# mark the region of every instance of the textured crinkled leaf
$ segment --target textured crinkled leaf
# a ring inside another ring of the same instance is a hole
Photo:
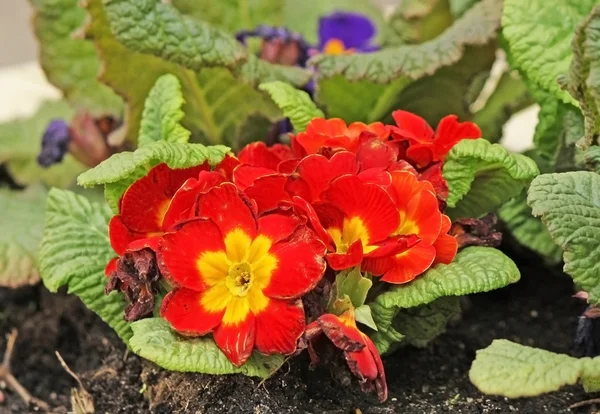
[[[400,311],[396,316],[393,322],[393,327],[397,332],[401,332],[404,336],[403,342],[416,347],[424,347],[431,341],[441,334],[445,332],[448,321],[461,313],[460,300],[458,297],[442,297],[428,304]]]
[[[320,81],[339,75],[343,75],[350,80],[367,80],[377,83],[388,83],[401,77],[415,79],[432,74],[441,67],[452,65],[461,59],[466,46],[486,45],[496,37],[496,32],[499,27],[502,5],[502,0],[483,0],[472,8],[460,18],[448,29],[438,37],[427,42],[417,45],[409,45],[386,49],[375,53],[331,56],[333,55],[319,55],[312,59],[312,63],[315,67]]]
[[[586,149],[593,144],[593,139],[600,131],[600,5],[597,5],[582,23],[576,29],[572,44],[573,56],[568,75],[560,79],[561,88],[565,89],[579,102],[581,110],[585,118],[585,135],[579,143],[582,148]]]
[[[532,179],[539,174],[539,169],[533,160],[521,154],[512,154],[499,144],[492,144],[484,139],[464,140],[458,143],[449,153],[443,166],[443,176],[447,180],[449,188],[449,194],[447,202],[450,208],[447,212],[452,218],[465,217],[478,217],[489,212],[493,212],[505,202],[519,195]]]
[[[406,0],[401,2],[394,10],[391,16],[387,19],[388,29],[385,33],[384,43],[385,47],[396,46],[407,44],[418,44],[436,37],[452,24],[453,20],[448,1],[444,0]]]
[[[160,318],[146,318],[130,324],[134,334],[130,340],[130,346],[135,353],[147,359],[168,370],[186,372],[194,372],[219,375],[240,373],[249,376],[267,378],[280,368],[284,361],[284,357],[279,355],[265,356],[255,352],[247,362],[239,368],[234,366],[217,346],[211,337],[185,338],[180,336],[170,328],[168,322]]]
[[[31,0],[37,11],[34,20],[35,32],[40,44],[40,61],[49,81],[64,92],[66,98],[77,107],[85,108],[95,114],[109,114],[120,116],[123,104],[120,98],[107,86],[101,83],[97,79],[101,66],[93,42],[74,36],[75,32],[83,26],[85,19],[85,11],[81,6],[79,0]]]
[[[527,205],[527,195],[524,191],[521,195],[507,202],[498,209],[498,216],[504,223],[508,231],[520,244],[536,252],[545,258],[548,263],[555,264],[560,262],[562,258],[562,249],[554,243],[548,230],[539,218],[533,216],[531,208]]]
[[[539,216],[547,227],[555,243],[559,245],[564,251],[564,271],[572,277],[579,288],[589,293],[590,297],[589,302],[595,304],[600,303],[600,175],[585,171],[556,174],[544,174],[533,180],[529,189],[528,203],[532,208],[534,216]]]
[[[114,292],[107,296],[103,294],[107,279],[104,273],[104,268],[111,258],[116,256],[110,245],[108,234],[108,222],[111,216],[111,211],[105,204],[91,203],[84,197],[65,190],[52,189],[48,197],[43,238],[39,256],[40,264],[40,273],[45,286],[54,293],[62,286],[67,286],[68,292],[79,297],[86,306],[100,316],[126,343],[131,335],[130,325],[122,317],[126,305],[123,296]]]
[[[138,52],[154,55],[194,71],[200,71],[207,67],[226,67],[252,85],[275,80],[281,80],[299,86],[305,85],[310,79],[310,73],[302,68],[271,64],[255,57],[232,36],[200,20],[181,15],[174,7],[157,0],[111,0],[104,4],[112,31],[117,39],[127,47]]]
[[[181,85],[177,77],[171,74],[165,74],[158,79],[146,99],[142,116],[138,141],[138,145],[142,146],[152,142],[163,140],[169,142],[174,142],[185,143],[189,140],[190,132],[183,127],[180,122],[185,115],[181,108],[184,103],[184,100],[181,89]]]
[[[561,90],[557,82],[557,76],[567,73],[572,56],[571,41],[576,25],[581,22],[597,2],[596,0],[581,0],[575,1],[553,0],[549,1],[543,0],[524,1],[520,0],[505,0],[502,20],[503,34],[509,45],[512,66],[523,72],[529,79],[545,90],[549,91],[566,103],[574,103],[573,98],[566,92]]]
[[[559,354],[518,344],[502,339],[493,341],[489,347],[478,351],[469,373],[470,380],[479,390],[486,394],[499,395],[511,398],[530,397],[558,390],[563,386],[576,384],[580,380],[585,383],[596,377],[600,376],[600,357],[592,359],[588,358],[577,359],[564,354]]]
[[[252,29],[261,24],[265,25],[280,26],[283,18],[282,14],[283,4],[283,0],[220,0],[216,2],[211,0],[173,0],[172,4],[181,12],[214,25],[229,32],[236,32],[243,29]]]
[[[0,124],[0,164],[5,163],[13,179],[21,185],[28,185],[40,181],[53,186],[66,187],[74,183],[77,175],[86,169],[70,155],[66,155],[63,161],[46,169],[38,165],[37,156],[41,149],[42,136],[49,122],[54,119],[63,119],[68,122],[72,115],[73,111],[65,101],[44,102],[34,115]]]
[[[215,165],[221,161],[229,151],[228,147],[220,146],[212,146],[206,147],[200,144],[174,143],[163,141],[157,141],[138,149],[134,152],[123,152],[115,154],[94,168],[87,171],[79,176],[77,180],[78,184],[87,187],[104,184],[106,199],[113,211],[118,211],[118,201],[129,185],[146,174],[152,167],[163,162],[172,168],[186,168],[202,164],[207,161],[211,165]]]
[[[256,90],[242,79],[233,75],[230,70],[220,67],[185,67],[172,55],[167,54],[155,56],[142,47],[131,49],[124,47],[111,32],[101,0],[90,0],[87,7],[93,17],[87,33],[93,37],[100,50],[105,66],[102,78],[126,98],[128,105],[127,126],[127,139],[134,142],[137,138],[144,101],[157,78],[166,73],[173,73],[182,84],[183,97],[185,101],[182,125],[192,133],[192,141],[207,143],[225,143],[237,148],[239,136],[243,133],[242,129],[252,116],[259,115],[273,122],[281,117],[281,112],[266,95]],[[267,67],[268,63],[260,61],[252,56],[243,67],[249,77],[253,76],[278,77],[277,67]],[[121,8],[110,4],[105,7],[117,14]],[[266,127],[262,132],[263,137],[267,131]],[[157,25],[160,19],[155,16]],[[307,76],[303,81],[309,81]]]
[[[371,0],[306,0],[302,1],[292,0],[283,0],[283,25],[288,28],[303,35],[306,40],[312,44],[318,44],[318,28],[319,18],[338,11],[349,12],[356,12],[365,15],[370,18],[378,29],[374,40],[376,44],[379,41],[384,22],[381,10]]]
[[[290,85],[280,81],[264,83],[259,86],[259,89],[267,92],[286,117],[289,118],[296,132],[304,131],[309,122],[314,118],[319,117],[324,117],[323,112],[317,108],[309,95],[304,91],[296,89]]]
[[[0,226],[1,230],[0,235],[0,286],[12,288],[39,282],[39,273],[37,267],[37,256],[42,237],[47,190],[41,185],[33,185],[22,191],[11,190],[6,188],[0,188]]]
[[[370,305],[374,319],[379,329],[372,337],[380,352],[386,352],[393,343],[401,341],[405,336],[393,328],[392,324],[399,311],[430,303],[439,298],[447,296],[459,296],[497,289],[519,280],[521,274],[513,261],[497,249],[484,247],[468,247],[457,254],[453,262],[447,265],[439,264],[408,284],[394,286],[388,291],[379,295]]]
[[[504,124],[510,119],[512,115],[532,104],[533,101],[524,82],[513,73],[505,71],[502,75],[496,87],[492,93],[488,98],[484,106],[475,112],[473,120],[481,129],[483,138],[493,143],[499,142],[502,137]]]
[[[532,85],[531,90],[536,101],[540,105],[540,110],[538,114],[538,121],[533,139],[535,147],[543,157],[550,160],[554,160],[557,152],[564,129],[563,124],[564,117],[567,111],[571,110],[575,111],[578,109],[569,104],[561,101],[552,94]]]

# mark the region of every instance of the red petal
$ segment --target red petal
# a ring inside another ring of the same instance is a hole
[[[161,316],[169,322],[176,331],[184,335],[197,336],[204,335],[214,330],[221,322],[225,310],[215,313],[207,311],[201,304],[203,293],[183,288],[184,289],[176,289],[167,294],[163,300],[160,311]]]
[[[277,175],[269,175],[258,178],[248,187],[244,190],[245,194],[256,202],[259,214],[276,209],[282,201],[291,201],[291,198],[284,188],[287,178],[285,175],[275,174]]]
[[[132,230],[139,232],[156,232],[162,229],[163,219],[171,199],[184,182],[189,178],[196,178],[200,172],[209,168],[207,163],[196,167],[181,169],[171,169],[164,163],[156,166],[149,171],[147,175],[134,182],[124,193],[120,203],[120,214],[125,225]]]
[[[386,188],[390,186],[392,181],[391,176],[388,171],[382,170],[378,168],[371,168],[366,170],[359,173],[358,176],[363,182],[377,185],[381,187]]]
[[[134,241],[146,237],[147,233],[141,233],[130,230],[123,222],[122,217],[118,215],[112,217],[109,223],[108,232],[111,245],[116,254],[120,256],[124,255],[128,245]]]
[[[448,185],[442,174],[442,163],[440,162],[430,166],[419,175],[419,181],[426,181],[431,183],[435,191],[436,195],[439,199],[444,201],[447,200],[449,191]]]
[[[300,161],[295,172],[289,177],[285,187],[290,194],[300,196],[311,202],[319,199],[320,195],[328,186],[333,179],[348,174],[357,174],[359,169],[358,162],[355,155],[346,151],[342,151],[335,154],[329,159],[321,155],[315,154],[306,157]]]
[[[240,161],[235,157],[231,155],[226,155],[224,159],[218,164],[214,167],[214,171],[222,175],[226,180],[231,182],[233,179],[233,172],[236,167],[240,164]]]
[[[369,349],[365,346],[361,351],[355,352],[345,352],[345,358],[352,373],[359,378],[361,382],[369,380],[375,380],[378,376],[378,370],[377,365]]]
[[[244,190],[255,182],[255,180],[261,177],[271,175],[277,173],[275,169],[270,169],[262,167],[258,167],[242,164],[235,168],[233,172],[233,181],[238,188]]]
[[[188,219],[193,216],[194,210],[194,206],[196,199],[202,188],[200,183],[197,179],[189,178],[178,190],[173,197],[165,214],[163,221],[163,228],[167,230],[177,223],[184,220]],[[203,171],[202,174],[213,174],[222,178],[221,174]]]
[[[254,167],[260,167],[271,170],[276,170],[279,163],[283,160],[292,157],[291,148],[288,153],[281,151],[282,145],[272,148],[268,148],[264,142],[256,142],[247,145],[238,153],[238,158],[242,164],[247,164]]]
[[[433,245],[436,250],[436,256],[434,264],[440,263],[449,264],[456,256],[458,248],[458,243],[455,237],[447,234],[451,227],[452,223],[448,216],[442,214],[442,225],[440,235]]]
[[[363,258],[363,247],[361,242],[362,241],[358,240],[350,245],[346,253],[333,253],[327,254],[326,258],[328,263],[332,269],[337,270],[344,270],[358,265],[362,262]]]
[[[324,257],[326,250],[324,244],[317,238],[316,234],[305,226],[300,226],[290,238],[274,244],[268,252],[277,258],[277,267],[272,274],[269,285],[262,292],[268,297],[279,299],[291,299],[299,297],[314,288],[322,277],[326,268]]]
[[[238,324],[227,324],[221,323],[218,328],[214,331],[213,336],[216,344],[231,362],[238,367],[244,364],[250,358],[255,342],[256,328],[255,317],[250,311],[244,320]]]
[[[273,244],[287,238],[297,229],[299,225],[303,224],[307,221],[296,215],[285,214],[276,212],[262,216],[258,220],[258,233],[265,235],[271,240]]]
[[[407,149],[406,153],[406,157],[410,160],[414,162],[418,168],[425,168],[434,161],[434,156],[435,144],[428,143],[424,144],[413,144]]]
[[[266,355],[277,354],[292,354],[296,349],[298,340],[304,331],[305,327],[305,318],[303,306],[301,300],[291,302],[287,302],[279,300],[271,300],[267,308],[256,316],[256,346],[257,350]]]
[[[436,254],[434,246],[423,246],[420,244],[417,245],[394,257],[394,267],[386,272],[381,279],[381,280],[389,283],[398,284],[406,283],[412,280],[427,270],[432,264]]]
[[[405,251],[411,247],[414,246],[421,241],[418,236],[412,235],[407,236],[397,236],[391,237],[382,243],[377,244],[378,247],[374,250],[366,254],[365,253],[365,257],[371,258],[375,258],[394,255],[398,254]]]
[[[403,235],[416,234],[421,240],[421,244],[430,245],[436,240],[440,232],[441,226],[441,214],[439,211],[438,201],[434,194],[428,191],[422,191],[411,198],[405,210],[401,210],[404,214],[398,229],[398,234]]]
[[[107,264],[104,271],[105,276],[110,277],[112,273],[116,271],[117,269],[117,263],[119,258],[117,257],[115,257],[111,259],[110,260]]]
[[[329,188],[323,195],[323,200],[327,201],[341,210],[347,218],[359,217],[368,232],[370,243],[374,243],[384,239],[398,227],[399,221],[399,216],[396,208],[392,200],[383,188],[376,185],[364,183],[358,177],[347,175],[339,178],[333,181]],[[328,227],[324,222],[324,227]]]
[[[256,233],[256,216],[251,201],[238,190],[236,186],[231,183],[225,183],[213,188],[198,198],[196,216],[208,218],[212,220],[220,229],[224,238],[228,233],[236,229],[242,229],[252,240]]]
[[[167,234],[163,237],[159,244],[157,259],[162,275],[176,285],[190,289],[201,291],[211,285],[206,282],[205,277],[199,269],[198,262],[203,253],[225,251],[223,236],[216,224],[211,221],[203,219],[196,219],[182,224],[176,232]]]
[[[293,204],[299,215],[303,215],[308,219],[311,228],[318,236],[323,242],[326,246],[328,250],[335,250],[331,236],[327,232],[323,226],[315,210],[305,199],[298,197],[293,197]],[[341,219],[339,224],[341,226]]]
[[[329,136],[338,136],[345,135],[347,131],[347,127],[345,121],[339,118],[323,119],[325,118],[313,118],[307,126],[306,132],[311,135],[317,134],[321,134]]]
[[[420,142],[427,142],[432,140],[434,135],[434,131],[429,125],[426,120],[412,113],[402,110],[398,110],[391,113],[398,127],[392,129],[394,135],[398,135],[399,137]]]
[[[467,122],[459,123],[457,115],[448,115],[441,120],[438,125],[435,133],[435,137],[434,141],[435,145],[435,157],[434,161],[442,161],[446,154],[451,150],[454,145],[463,139],[474,139],[481,138],[482,134],[480,128],[475,124],[471,122]]]
[[[142,238],[129,243],[125,252],[129,252],[141,250],[145,248],[149,248],[155,252],[159,251],[158,250],[158,246],[162,237],[162,234],[158,234],[158,235]]]
[[[344,351],[353,352],[359,351],[365,348],[365,344],[361,333],[356,326],[354,319],[346,318],[344,316],[345,314],[340,317],[330,314],[324,314],[317,319],[318,322],[323,332],[332,342],[336,347]]]
[[[361,165],[361,169],[365,170],[371,168],[379,168],[386,169],[398,158],[398,152],[379,138],[368,138],[370,139],[363,140],[358,148],[357,157]]]
[[[397,171],[399,170],[391,172],[392,185],[387,190],[390,195],[399,209],[406,210],[411,199],[418,194],[424,191],[434,192],[434,189],[430,182],[425,181],[419,182],[417,176],[408,171]]]

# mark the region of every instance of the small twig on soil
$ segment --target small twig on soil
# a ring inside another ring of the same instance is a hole
[[[596,404],[600,404],[600,398],[593,398],[595,399],[591,399],[578,402],[573,404],[568,407],[570,409],[572,409],[584,407],[590,405]]]
[[[0,379],[5,381],[8,387],[20,397],[27,405],[34,404],[44,411],[49,411],[50,409],[49,405],[45,402],[31,395],[26,388],[21,385],[12,373],[10,364],[12,356],[18,333],[17,329],[13,329],[9,335],[7,335],[7,344],[2,363],[0,366]]]
[[[87,391],[84,386],[78,375],[73,372],[66,363],[58,351],[55,351],[55,354],[61,365],[64,370],[75,379],[79,386],[79,390],[75,389],[72,389],[71,394],[71,401],[73,408],[74,412],[87,413],[94,413],[94,404],[92,396]]]
[[[78,384],[80,388],[85,389],[79,377],[71,370],[62,357],[58,351],[55,351],[55,354],[64,370],[75,379]]]

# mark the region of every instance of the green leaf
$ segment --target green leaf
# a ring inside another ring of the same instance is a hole
[[[289,118],[296,132],[304,131],[309,122],[314,118],[319,117],[324,117],[323,112],[317,108],[309,95],[304,91],[299,90],[281,81],[259,84],[259,89],[268,93],[276,104],[282,111],[285,116]]]
[[[319,55],[311,60],[317,71],[319,82],[337,75],[343,75],[351,81],[368,80],[372,82],[385,84],[402,77],[417,79],[426,75],[431,75],[442,66],[449,66],[460,60],[466,46],[486,45],[496,37],[496,32],[499,27],[502,5],[501,0],[484,0],[478,3],[460,18],[448,29],[435,39],[418,45],[408,45],[385,49],[375,53],[346,55]]]
[[[348,297],[352,305],[356,308],[360,307],[365,303],[368,292],[373,283],[369,278],[363,277],[359,268],[356,267],[351,269],[340,272],[336,275],[335,284],[337,298],[344,298],[344,295]]]
[[[77,175],[83,171],[85,167],[68,154],[62,162],[46,169],[38,165],[37,156],[41,149],[42,136],[49,122],[54,119],[63,119],[68,122],[72,115],[72,110],[65,101],[52,102],[48,101],[42,104],[36,113],[30,117],[18,119],[0,124],[0,164],[5,163],[13,179],[21,185],[27,185],[41,181],[49,185],[61,187],[66,187],[74,183]]]
[[[597,2],[596,0],[583,0],[575,1],[553,0],[549,1],[543,0],[524,1],[520,0],[505,0],[502,20],[503,34],[509,44],[512,65],[524,73],[526,77],[543,89],[550,92],[566,103],[576,103],[567,92],[561,90],[557,82],[557,76],[567,73],[572,56],[571,42],[576,25],[583,20]]]
[[[365,15],[371,19],[378,29],[374,41],[375,45],[379,42],[381,31],[384,25],[383,15],[380,9],[371,0],[305,0],[301,2],[294,0],[283,0],[283,22],[284,26],[295,32],[301,33],[308,42],[312,44],[318,43],[318,30],[319,18],[338,11],[349,12],[356,12]]]
[[[554,160],[557,154],[557,150],[560,145],[561,136],[564,131],[564,117],[569,110],[576,111],[577,109],[570,104],[564,103],[558,99],[552,94],[538,88],[534,84],[531,88],[533,95],[540,108],[538,115],[538,119],[533,140],[535,147],[543,157],[549,160]]]
[[[579,359],[564,355],[525,346],[501,339],[493,341],[489,347],[478,351],[469,373],[470,381],[485,394],[499,395],[511,398],[530,397],[558,390],[563,386],[576,384],[580,380],[585,384],[591,386],[600,375],[600,357]]]
[[[249,129],[256,129],[247,123],[252,119],[267,119],[273,123],[281,118],[281,112],[266,94],[258,91],[253,87],[259,82],[256,78],[273,81],[279,77],[286,80],[297,75],[299,69],[302,77],[300,83],[308,81],[310,74],[298,68],[289,69],[259,61],[253,56],[249,56],[249,61],[240,68],[236,66],[235,72],[245,72],[236,76],[226,67],[208,67],[196,64],[192,61],[184,61],[191,66],[183,66],[184,57],[174,53],[151,54],[157,50],[145,47],[140,41],[137,48],[129,44],[136,41],[126,36],[129,49],[120,44],[122,33],[112,34],[106,14],[112,13],[111,24],[115,21],[133,31],[138,30],[136,23],[121,13],[121,8],[135,7],[137,0],[112,2],[103,7],[101,0],[90,0],[87,6],[93,20],[87,31],[99,48],[105,67],[102,78],[128,100],[127,139],[134,142],[137,138],[144,100],[159,77],[167,72],[177,76],[182,85],[185,117],[181,121],[182,125],[192,133],[192,141],[206,143],[225,143],[237,148],[241,147],[240,137]],[[188,24],[193,24],[195,20],[185,19],[162,3],[158,10],[165,11],[165,15],[152,14],[156,26],[167,16],[179,18],[169,26],[180,31]],[[254,140],[263,138],[269,129],[263,123],[258,123],[263,128],[251,137]],[[203,23],[199,23],[196,31],[203,27]],[[148,4],[156,5],[154,1],[148,0]]]
[[[367,305],[362,305],[354,309],[355,319],[356,321],[363,324],[368,327],[376,331],[378,330],[375,322],[373,319],[371,312],[371,308]]]
[[[116,256],[110,245],[108,234],[108,222],[111,216],[111,211],[105,204],[91,203],[84,197],[65,190],[52,189],[48,197],[43,240],[40,251],[40,273],[45,286],[54,293],[62,286],[67,286],[68,292],[77,295],[87,307],[99,315],[126,343],[131,335],[130,324],[123,319],[123,312],[126,305],[123,296],[115,292],[104,296],[104,287],[107,280],[103,270],[111,258]]]
[[[177,9],[183,13],[212,24],[222,29],[232,33],[245,29],[252,29],[261,24],[274,26],[278,26],[282,25],[282,18],[283,1],[279,0],[224,0],[216,2],[209,0],[173,0],[172,3]]]
[[[472,6],[480,0],[449,0],[451,13],[456,18],[457,18],[464,14],[469,8],[474,7]]]
[[[559,263],[562,258],[562,249],[554,243],[548,230],[539,218],[533,216],[531,208],[527,205],[527,195],[524,191],[522,194],[502,205],[498,211],[498,216],[504,223],[507,229],[520,244],[534,251],[544,257],[549,263],[554,264]]]
[[[63,92],[68,101],[76,107],[84,108],[96,115],[109,114],[120,116],[123,104],[120,98],[107,86],[101,83],[97,79],[101,66],[93,43],[78,36],[73,36],[75,32],[83,26],[86,13],[77,0],[31,0],[36,10],[34,21],[35,32],[40,44],[40,61],[49,81]]]
[[[501,16],[501,2],[496,0],[483,0],[439,36],[422,44],[388,48],[376,53],[336,56],[320,55],[311,60],[318,72],[316,99],[329,116],[342,118],[348,122],[355,121],[371,122],[378,121],[391,122],[391,111],[400,108],[416,113],[433,125],[437,124],[442,117],[451,113],[458,115],[461,120],[467,120],[472,118],[467,97],[475,83],[480,83],[482,75],[487,76],[494,62],[496,46],[494,41]],[[441,96],[438,90],[445,90]]]
[[[585,120],[585,136],[580,140],[579,144],[584,150],[593,144],[593,139],[600,131],[600,5],[598,5],[576,29],[572,44],[573,56],[568,75],[560,79],[561,87],[566,90],[578,101]]]
[[[418,44],[432,39],[438,36],[452,24],[453,20],[447,0],[405,0],[400,3],[388,19],[388,29],[385,34],[384,47],[396,46],[404,44]]]
[[[396,316],[393,322],[393,328],[404,335],[403,342],[416,347],[424,347],[435,338],[446,331],[446,327],[449,320],[459,315],[461,310],[459,297],[442,297],[428,304],[415,307],[400,311]]]
[[[202,164],[206,162],[213,166],[219,163],[229,151],[228,147],[220,146],[212,146],[206,147],[201,144],[174,143],[163,141],[158,141],[147,144],[133,152],[127,151],[115,154],[94,168],[87,171],[80,175],[77,180],[78,184],[85,187],[91,187],[104,184],[106,198],[113,211],[118,211],[118,201],[125,190],[136,180],[142,177],[154,166],[164,162],[171,168],[186,168]]]
[[[539,216],[547,227],[555,243],[559,245],[564,251],[564,271],[572,277],[579,288],[589,293],[590,297],[589,302],[593,304],[600,304],[600,176],[592,172],[570,172],[558,174],[544,174],[533,180],[529,189],[528,203],[532,208],[534,216]]]
[[[146,99],[142,116],[138,141],[139,147],[149,143],[161,140],[168,142],[186,143],[189,139],[190,131],[186,130],[180,123],[185,113],[181,110],[184,100],[181,89],[181,85],[177,77],[171,74],[165,74],[158,79]]]
[[[483,138],[493,143],[499,142],[502,137],[504,124],[516,113],[534,103],[525,84],[525,83],[512,72],[505,72],[502,75],[496,87],[485,103],[484,107],[475,112],[473,120],[481,129]]]
[[[134,334],[129,341],[133,352],[147,359],[168,370],[186,372],[194,372],[219,375],[240,373],[249,376],[268,378],[284,364],[284,357],[279,355],[265,356],[255,352],[245,364],[238,368],[233,365],[216,345],[212,338],[205,337],[195,338],[183,338],[170,328],[168,322],[160,318],[146,318],[130,324]]]
[[[380,331],[372,337],[380,352],[386,352],[392,343],[400,341],[405,336],[392,327],[395,316],[403,309],[407,309],[430,303],[439,298],[449,296],[459,296],[498,289],[519,280],[520,276],[519,270],[513,262],[499,250],[485,247],[467,247],[458,254],[453,262],[447,265],[439,264],[408,284],[394,286],[388,291],[379,295],[370,305],[374,319]]]
[[[446,159],[443,168],[443,176],[447,180],[449,188],[449,196],[447,202],[450,208],[447,212],[452,218],[465,217],[478,217],[489,212],[493,212],[505,202],[519,195],[539,172],[537,165],[532,159],[520,154],[512,154],[500,145],[491,143],[483,139],[463,140],[453,147]]]
[[[29,284],[36,284],[39,280],[39,275],[37,267],[37,255],[42,236],[47,189],[40,185],[34,185],[21,192],[0,187],[0,210],[2,214],[0,222],[0,266],[0,286],[13,288]]]

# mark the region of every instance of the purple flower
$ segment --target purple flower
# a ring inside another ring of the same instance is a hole
[[[376,45],[372,45],[371,42],[376,32],[376,28],[374,24],[368,17],[361,14],[348,12],[336,12],[321,18],[319,22],[319,50],[324,54],[363,53],[372,52],[379,49]]]
[[[70,132],[68,124],[64,120],[56,119],[49,123],[42,137],[42,148],[37,158],[38,163],[43,167],[49,167],[54,164],[61,162],[67,152],[70,139]]]

